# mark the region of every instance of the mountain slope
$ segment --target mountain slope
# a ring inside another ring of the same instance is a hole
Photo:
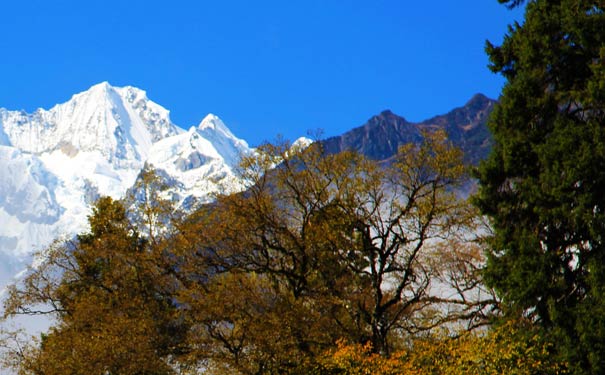
[[[4,171],[0,185],[0,257],[4,270],[0,269],[0,289],[8,278],[27,264],[32,253],[45,247],[57,237],[76,233],[85,230],[91,203],[102,194],[121,199],[133,185],[145,164],[152,164],[171,187],[170,195],[178,204],[207,201],[215,193],[233,191],[244,188],[232,172],[240,155],[252,152],[247,143],[235,137],[216,115],[208,115],[197,127],[193,127],[187,132],[171,122],[168,110],[148,99],[145,91],[132,87],[114,87],[105,81],[48,110],[40,109],[31,114],[0,109],[0,170]]]
[[[125,161],[146,159],[148,151],[152,143],[166,137],[178,134],[181,130],[170,122],[168,110],[148,100],[144,91],[131,87],[115,88],[104,82],[73,96],[68,102],[56,105],[50,110],[39,109],[31,115],[21,111],[0,110],[0,123],[8,139],[9,145],[24,151],[39,154],[56,150],[61,148],[66,151],[75,150],[86,152],[97,151],[111,162],[118,164]]]
[[[254,152],[245,141],[237,138],[217,116],[211,114],[186,131],[171,122],[168,110],[148,99],[145,91],[132,87],[115,87],[103,82],[48,110],[40,109],[31,114],[0,108],[0,167],[3,173],[0,185],[0,287],[27,264],[33,251],[42,249],[58,236],[71,235],[86,229],[86,218],[90,211],[90,206],[101,194],[121,199],[133,186],[141,170],[147,165],[153,166],[169,188],[168,196],[179,206],[188,209],[211,200],[214,194],[240,191],[245,187],[234,172],[240,157]],[[490,138],[485,123],[495,101],[477,94],[463,107],[419,123],[411,123],[389,111],[385,111],[373,117],[364,125],[339,136],[322,141],[329,152],[354,149],[378,160],[387,160],[395,154],[399,145],[420,140],[422,129],[444,128],[454,142],[464,149],[468,162],[475,163],[486,155],[490,146]]]
[[[236,138],[220,119],[213,114],[209,114],[197,127],[191,127],[188,131],[173,137],[166,138],[154,144],[147,162],[159,171],[164,172],[179,183],[173,187],[174,198],[180,201],[194,199],[199,203],[208,202],[214,194],[236,192],[244,188],[243,183],[236,177],[234,170],[238,165],[241,156],[252,152],[245,141]]]
[[[421,141],[421,131],[439,128],[445,130],[452,141],[464,151],[467,162],[474,164],[486,157],[491,145],[491,137],[486,125],[487,119],[496,102],[480,94],[476,94],[464,106],[455,109],[444,115],[437,116],[419,123],[412,123],[388,110],[384,111],[368,120],[365,124],[350,131],[340,136],[329,138],[322,142],[328,152],[335,153],[345,150],[355,150],[375,160],[386,160],[395,155],[399,146],[406,143]]]

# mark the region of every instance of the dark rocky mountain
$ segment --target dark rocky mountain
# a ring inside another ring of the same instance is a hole
[[[399,146],[411,142],[420,142],[422,130],[445,129],[450,139],[464,151],[466,162],[476,164],[488,155],[492,142],[490,133],[486,125],[487,119],[497,101],[488,98],[481,94],[476,94],[462,107],[457,108],[444,115],[440,115],[418,123],[409,122],[404,118],[387,110],[369,119],[367,123],[340,136],[332,137],[323,141],[326,152],[335,153],[346,150],[354,150],[376,160],[387,160],[396,154]]]

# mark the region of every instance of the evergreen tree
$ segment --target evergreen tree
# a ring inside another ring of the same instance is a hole
[[[554,336],[576,373],[596,374],[605,372],[605,349],[604,345],[605,315],[599,313],[605,306],[603,263],[605,259],[605,122],[605,4],[601,1],[575,0],[527,0],[524,23],[511,26],[501,46],[486,44],[492,70],[503,75],[507,80],[499,103],[488,123],[496,140],[492,155],[478,169],[480,188],[476,201],[484,214],[491,218],[494,230],[486,273],[487,280],[502,296],[507,315],[526,315],[532,318]],[[525,2],[516,0],[498,0],[512,8]]]

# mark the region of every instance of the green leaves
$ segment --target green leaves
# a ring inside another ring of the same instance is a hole
[[[496,144],[488,160],[478,170],[480,188],[475,200],[482,212],[490,217],[494,230],[485,278],[498,290],[508,308],[507,314],[530,316],[564,340],[558,340],[560,352],[568,355],[570,363],[581,363],[577,373],[601,373],[587,358],[605,355],[597,345],[582,345],[578,331],[584,330],[584,324],[596,324],[581,311],[601,299],[594,294],[603,282],[590,277],[597,269],[592,259],[600,259],[605,249],[602,235],[605,224],[603,213],[605,201],[601,192],[605,190],[604,165],[603,96],[597,87],[603,87],[602,59],[605,42],[605,21],[602,4],[582,0],[528,1],[524,23],[511,27],[501,46],[487,45],[492,69],[508,79],[499,102],[489,122]],[[512,6],[520,5],[514,1],[499,1]],[[597,318],[598,324],[605,324],[605,320]]]

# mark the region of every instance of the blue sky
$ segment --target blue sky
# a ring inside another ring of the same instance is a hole
[[[371,116],[388,108],[412,121],[419,121],[462,105],[475,93],[481,92],[493,98],[499,95],[503,80],[488,70],[484,47],[486,39],[499,44],[509,23],[522,18],[521,10],[509,11],[495,0],[449,0],[419,1],[395,0],[189,1],[122,0],[88,1],[8,0],[0,4],[0,107],[32,111],[39,107],[48,108],[99,82],[108,81],[115,86],[132,85],[146,90],[149,98],[170,110],[173,122],[185,128],[197,124],[209,111],[220,116],[236,135],[254,145],[279,135],[293,139],[320,128],[325,136],[337,135],[362,124]]]

